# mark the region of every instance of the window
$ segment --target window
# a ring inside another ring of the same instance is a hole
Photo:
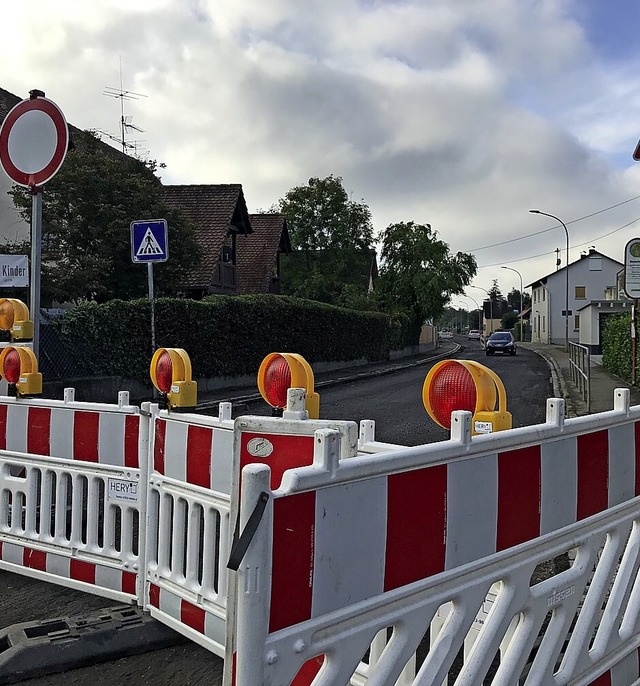
[[[586,299],[586,287],[584,286],[575,286],[575,299]]]
[[[544,333],[546,329],[545,328],[546,317],[543,314],[542,321],[542,330]]]
[[[545,301],[546,299],[546,289],[543,289],[542,292],[542,297],[543,295],[542,300]]]
[[[601,257],[590,257],[589,260],[589,271],[601,271],[602,269],[602,261]]]
[[[578,331],[580,327],[580,319],[579,315],[575,315],[574,318],[574,330]]]

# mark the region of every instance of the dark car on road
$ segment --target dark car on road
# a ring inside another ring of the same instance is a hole
[[[516,343],[512,334],[507,331],[494,332],[486,341],[485,346],[486,355],[492,355],[497,352],[504,354],[516,355]]]

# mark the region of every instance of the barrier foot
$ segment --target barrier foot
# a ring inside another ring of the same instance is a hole
[[[0,685],[14,684],[30,678],[52,674],[185,643],[188,639],[153,619],[139,608],[132,606],[118,606],[71,618],[59,618],[16,624],[0,631]]]

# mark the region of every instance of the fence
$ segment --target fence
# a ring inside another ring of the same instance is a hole
[[[374,422],[355,422],[305,419],[303,390],[291,389],[284,417],[231,417],[231,406],[223,403],[217,418],[160,411],[155,405],[130,406],[125,392],[114,405],[77,403],[69,390],[63,402],[4,398],[0,402],[0,568],[140,605],[158,619],[225,659],[225,684],[261,685],[351,684],[355,686],[441,684],[447,678],[457,684],[591,684],[604,674],[602,683],[630,684],[637,680],[640,632],[640,407],[629,408],[629,391],[616,389],[614,411],[565,420],[563,400],[549,399],[545,424],[471,438],[471,413],[454,412],[450,441],[410,448],[377,442]]]
[[[570,378],[577,387],[581,395],[587,406],[587,412],[590,412],[591,407],[590,386],[590,355],[588,347],[569,341],[569,350]]]

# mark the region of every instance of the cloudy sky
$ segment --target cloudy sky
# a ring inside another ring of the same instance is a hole
[[[61,107],[70,123],[119,136],[120,107],[144,133],[129,132],[143,153],[167,164],[162,176],[165,183],[242,183],[250,212],[268,208],[290,189],[314,176],[339,175],[354,199],[370,205],[376,232],[397,221],[429,222],[454,251],[473,252],[480,268],[474,284],[488,289],[495,278],[504,293],[519,285],[519,276],[500,267],[518,269],[526,284],[554,270],[557,248],[565,248],[565,231],[552,219],[527,213],[531,207],[556,215],[569,226],[572,261],[591,246],[622,262],[625,242],[640,235],[640,168],[631,156],[640,136],[640,4],[634,0],[175,0],[24,0],[2,5],[3,39],[0,43],[1,87],[23,98],[37,87]],[[123,101],[103,95],[106,87],[119,90],[121,64],[123,89],[146,97]],[[485,294],[469,289],[468,307]]]

